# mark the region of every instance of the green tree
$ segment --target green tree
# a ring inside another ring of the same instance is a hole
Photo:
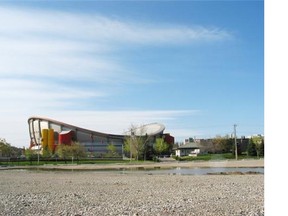
[[[59,144],[56,149],[56,154],[67,163],[67,158],[68,160],[69,156],[71,156],[71,147],[67,145],[63,144]]]
[[[112,157],[119,156],[117,152],[116,146],[112,144],[109,144],[107,147],[107,151],[108,151],[107,155],[108,157]]]
[[[84,147],[78,142],[72,142],[71,146],[68,146],[69,149],[70,147],[70,155],[75,158],[76,158],[78,162],[79,158],[87,156],[86,155],[86,153]]]
[[[135,150],[132,144],[132,137],[130,136],[126,136],[124,140],[124,145],[123,150],[124,148],[124,152],[128,153],[132,156],[130,157],[135,157]]]
[[[256,146],[252,138],[249,140],[249,142],[247,148],[247,152],[249,156],[257,156]]]
[[[67,159],[69,158],[73,159],[74,157],[77,161],[78,163],[79,159],[79,158],[87,156],[84,148],[80,143],[76,142],[72,142],[72,144],[70,145],[61,144],[57,146],[56,150],[56,154],[67,163]]]
[[[213,139],[212,140],[213,147],[214,153],[230,153],[233,148],[233,139],[229,138],[229,135],[225,135],[227,136],[217,136]]]
[[[238,156],[242,154],[242,150],[241,146],[238,142],[236,143],[237,147],[237,154]],[[232,144],[233,142],[232,149],[232,154],[235,155],[235,141],[233,138]]]
[[[163,138],[158,138],[157,137],[156,142],[154,146],[154,149],[158,156],[162,154],[160,153],[162,153],[168,150],[169,146],[164,140]]]
[[[231,138],[227,137],[225,140],[223,147],[223,151],[224,153],[228,153],[232,151],[234,142],[235,141]],[[239,149],[238,152],[238,154],[241,154],[241,149]]]
[[[256,154],[257,152],[257,157],[261,156],[260,155],[260,153],[262,146],[263,137],[261,136],[254,136],[250,139],[252,139],[254,144],[255,144]],[[263,141],[263,145],[264,147],[264,143]]]
[[[7,140],[0,138],[0,152],[3,157],[10,157],[12,152],[12,148],[10,144],[5,141]]]
[[[223,138],[221,136],[217,136],[213,139],[212,140],[213,147],[213,151],[214,153],[218,153],[222,152],[222,146]]]
[[[25,149],[25,155],[26,159],[30,161],[30,164],[32,164],[32,160],[38,157],[37,156],[37,155],[35,151],[30,149]]]
[[[133,136],[135,135],[127,137],[126,136],[124,143],[124,151],[131,154],[133,158],[135,158],[137,160],[139,159],[142,154],[143,156],[144,149],[144,145],[143,138],[139,136]]]
[[[264,156],[264,148],[265,150],[264,144],[264,140],[263,138],[260,146],[259,155],[260,156]]]
[[[43,148],[42,153],[42,157],[48,159],[46,158],[50,158],[52,155],[52,153],[48,147],[49,146],[47,146]]]

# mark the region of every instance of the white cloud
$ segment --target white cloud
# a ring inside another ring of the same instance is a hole
[[[8,142],[20,146],[27,145],[27,140],[28,131],[26,121],[30,115],[42,115],[73,124],[105,132],[120,133],[127,129],[132,123],[143,124],[157,121],[162,122],[168,127],[171,122],[177,121],[187,115],[194,114],[194,111],[186,110],[130,111],[93,112],[83,111],[64,111],[76,104],[78,99],[108,97],[118,90],[118,83],[136,83],[140,84],[152,81],[125,66],[122,60],[122,52],[129,46],[168,46],[180,44],[184,45],[199,41],[224,40],[232,36],[227,31],[214,28],[196,27],[169,25],[162,23],[153,24],[134,21],[115,19],[107,17],[96,15],[12,7],[0,7],[0,86],[1,116],[0,137],[6,138]],[[79,85],[70,85],[69,82],[79,81]],[[93,87],[86,86],[87,82],[93,83]],[[61,80],[66,80],[62,85]]]
[[[23,10],[15,8],[0,8],[0,17],[2,24],[0,21],[0,31],[8,32],[6,35],[12,34],[21,37],[37,33],[40,37],[46,35],[53,37],[57,36],[59,38],[63,37],[67,39],[67,34],[72,39],[86,39],[96,40],[114,42],[155,43],[169,43],[190,42],[194,40],[220,40],[229,38],[231,36],[229,32],[216,28],[208,28],[200,26],[194,27],[168,25],[164,23],[156,24],[151,24],[132,21],[112,19],[112,18],[97,15],[79,14],[74,14],[65,12],[42,10],[43,11],[28,9]]]
[[[19,113],[19,110],[33,111],[40,110],[45,111],[49,111],[53,106],[53,110],[62,109],[73,105],[73,100],[81,99],[105,97],[109,93],[101,90],[98,91],[96,90],[91,91],[90,89],[86,90],[82,89],[78,89],[73,86],[63,85],[51,82],[43,84],[43,81],[32,80],[14,79],[0,79],[1,81],[0,90],[1,94],[0,98],[2,102],[2,106],[0,108],[0,112],[12,112]]]
[[[186,43],[196,40],[209,39],[223,39],[229,37],[229,33],[220,30],[210,29],[202,27],[192,28],[185,26],[169,26],[162,24],[137,23],[136,21],[119,20],[97,15],[33,9],[12,7],[0,7],[0,79],[7,84],[1,87],[2,96],[0,96],[1,101],[8,98],[15,101],[29,97],[32,104],[40,98],[48,98],[49,102],[60,103],[59,99],[67,98],[108,96],[104,92],[110,87],[112,93],[116,83],[146,83],[152,81],[134,71],[131,71],[121,63],[121,54],[117,56],[117,50],[122,49],[122,44],[146,45],[180,43]],[[47,79],[58,79],[86,81],[103,84],[108,87],[104,89],[95,89],[88,91],[82,91],[81,85],[70,87],[60,87],[47,81]],[[30,83],[31,77],[38,77],[37,82]],[[38,102],[32,106],[37,106],[43,103]],[[17,91],[22,93],[17,95]]]
[[[33,9],[12,7],[2,7],[0,10],[0,53],[1,62],[0,71],[0,76],[27,75],[33,75],[56,78],[63,77],[70,79],[94,80],[96,82],[112,82],[116,80],[124,82],[141,82],[142,79],[137,72],[131,71],[121,63],[121,53],[124,47],[131,45],[167,45],[183,43],[188,43],[200,40],[221,40],[231,37],[227,31],[202,27],[172,26],[161,23],[156,24],[140,23],[135,21],[119,20],[97,15]],[[146,78],[143,82],[147,82]]]

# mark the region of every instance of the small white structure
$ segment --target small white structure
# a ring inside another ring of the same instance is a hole
[[[175,151],[175,155],[179,157],[186,156],[197,156],[200,152],[200,148],[199,144],[194,142],[189,142],[191,143],[187,143],[178,147]]]

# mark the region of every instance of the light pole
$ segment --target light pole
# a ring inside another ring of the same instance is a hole
[[[235,149],[235,159],[238,160],[238,156],[237,145],[236,130],[236,126],[238,125],[234,124],[234,135]]]

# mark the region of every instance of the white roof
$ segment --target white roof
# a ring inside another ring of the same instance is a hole
[[[63,134],[68,134],[73,130],[69,130],[67,131],[62,131],[58,134],[65,135]]]
[[[157,135],[157,134],[161,133],[165,130],[165,126],[163,124],[157,123],[152,123],[150,124],[144,125],[134,129],[134,135],[139,136],[145,136],[147,134],[149,136]],[[131,135],[131,131],[127,132],[126,131],[125,135]]]

